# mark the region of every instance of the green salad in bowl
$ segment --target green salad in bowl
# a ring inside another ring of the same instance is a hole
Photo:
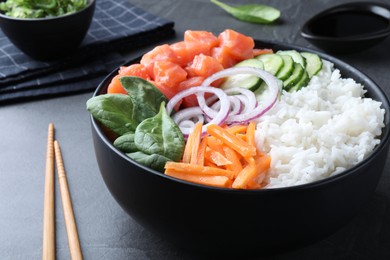
[[[45,0],[38,1],[34,0],[7,0],[0,3],[0,9],[5,15],[16,18],[38,18],[55,17],[73,13],[77,12],[81,10],[87,6],[88,0]]]

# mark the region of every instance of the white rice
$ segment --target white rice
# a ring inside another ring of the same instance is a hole
[[[364,98],[364,86],[349,78],[341,78],[339,69],[334,69],[332,63],[324,61],[323,68],[317,75],[312,78],[308,86],[294,93],[284,92],[281,99],[268,113],[259,120],[256,133],[256,141],[259,149],[271,155],[271,167],[266,188],[273,188],[290,186],[308,183],[326,178],[339,173],[357,164],[369,155],[380,141],[378,137],[384,126],[384,109],[380,109],[381,103],[368,98]]]

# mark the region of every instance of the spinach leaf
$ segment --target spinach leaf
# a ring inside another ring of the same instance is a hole
[[[266,5],[254,4],[242,5],[234,6],[230,6],[221,2],[217,0],[211,0],[211,2],[217,5],[223,9],[234,17],[238,19],[246,22],[267,24],[273,22],[280,17],[280,11],[272,7]]]
[[[168,102],[167,98],[162,94],[160,90],[156,88],[153,84],[143,79],[138,77],[128,76],[120,77],[120,81],[122,85],[126,90],[133,101],[135,108],[139,114],[141,118],[145,119],[154,116],[159,112],[161,102]]]
[[[165,102],[162,102],[160,106],[160,111],[156,116],[146,119],[137,126],[135,133],[134,141],[139,150],[147,154],[158,154],[171,159],[171,160],[176,161],[180,160],[184,149],[184,138],[180,129],[177,125],[167,113],[165,107]]]
[[[125,134],[116,138],[113,144],[114,146],[120,150],[125,153],[129,153],[138,151],[138,149],[134,142],[134,133],[129,133]]]
[[[130,132],[134,132],[140,121],[136,112],[135,114],[133,107],[134,107],[132,99],[128,95],[118,94],[104,94],[106,95],[101,95],[90,98],[86,103],[87,109],[93,116],[97,120],[117,134],[122,135]],[[133,119],[137,118],[137,120]]]
[[[165,165],[167,161],[170,161],[170,159],[158,154],[151,154],[153,155],[146,154],[140,151],[139,151],[131,153],[127,153],[127,157],[128,156],[132,159],[143,165],[151,168],[158,171],[163,172],[164,170]]]

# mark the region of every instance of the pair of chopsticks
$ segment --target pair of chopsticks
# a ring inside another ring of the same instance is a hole
[[[45,189],[44,194],[44,213],[43,236],[43,251],[42,260],[54,260],[56,255],[55,248],[55,194],[54,189],[55,179],[54,160],[55,158],[57,169],[60,189],[64,214],[66,228],[71,259],[83,259],[74,215],[64,167],[60,146],[58,141],[54,139],[54,124],[50,123],[48,129],[48,135],[46,157]]]

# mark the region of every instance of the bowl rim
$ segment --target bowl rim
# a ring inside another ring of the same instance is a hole
[[[23,21],[28,22],[39,22],[46,21],[57,20],[74,16],[86,11],[86,10],[92,8],[90,7],[94,6],[97,0],[88,0],[88,2],[86,6],[82,9],[76,12],[69,13],[58,16],[49,17],[35,18],[18,18],[9,16],[4,14],[5,13],[0,12],[0,18],[6,20],[12,21],[16,21],[23,22]],[[2,1],[0,0],[0,2],[5,2],[3,1]]]
[[[115,147],[105,134],[99,122],[90,114],[90,118],[92,127],[102,141],[115,153],[123,159],[149,173],[161,178],[167,179],[171,181],[180,183],[191,187],[228,193],[254,194],[261,193],[288,192],[297,191],[322,187],[346,178],[358,172],[368,164],[389,145],[390,139],[390,103],[389,99],[381,87],[377,84],[368,76],[364,73],[356,68],[341,60],[325,53],[298,45],[266,40],[255,40],[256,45],[262,44],[262,47],[280,49],[294,49],[300,51],[307,51],[318,54],[321,57],[335,64],[335,67],[341,70],[347,70],[354,74],[358,74],[364,81],[364,86],[368,85],[372,86],[377,94],[383,98],[381,107],[385,110],[384,121],[384,125],[380,139],[381,141],[367,157],[359,163],[344,171],[335,175],[323,179],[308,183],[290,186],[273,188],[259,189],[232,189],[209,186],[193,183],[172,177],[143,165],[132,159]],[[104,94],[103,89],[107,88],[109,80],[117,74],[118,69],[115,69],[104,78],[93,93],[93,97],[99,95]],[[125,63],[120,66],[128,65],[140,60],[140,56]]]
[[[338,42],[351,41],[363,41],[377,39],[386,37],[390,35],[390,5],[382,3],[372,2],[352,2],[334,6],[324,10],[314,15],[308,20],[304,24],[301,29],[301,34],[304,38],[308,39],[317,40]],[[349,36],[335,37],[319,35],[313,33],[309,28],[311,24],[326,16],[330,14],[346,12],[346,11],[363,11],[374,14],[388,20],[388,24],[386,28],[370,33],[361,34]],[[379,10],[386,12],[387,14],[386,16],[379,13]]]

